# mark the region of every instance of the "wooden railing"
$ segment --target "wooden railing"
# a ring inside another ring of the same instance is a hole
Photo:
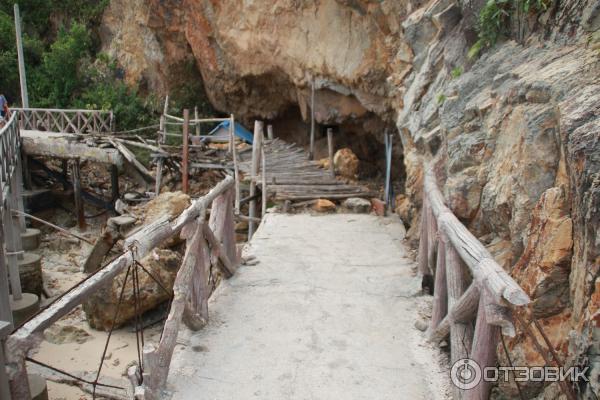
[[[8,398],[8,381],[5,370],[5,340],[12,329],[12,316],[9,299],[9,290],[8,273],[10,269],[11,285],[13,298],[20,299],[22,295],[19,274],[18,257],[17,255],[20,249],[20,229],[19,222],[12,218],[11,209],[19,208],[20,200],[20,144],[19,131],[16,121],[14,114],[0,131],[0,370],[0,398]]]
[[[234,179],[228,176],[204,196],[196,200],[175,219],[165,216],[142,228],[124,241],[125,252],[60,298],[27,322],[8,337],[6,345],[11,394],[13,400],[28,400],[30,397],[26,367],[27,352],[41,342],[44,330],[84,302],[90,295],[111,282],[116,276],[141,259],[166,240],[181,233],[187,240],[185,255],[173,286],[173,300],[160,342],[157,346],[147,343],[143,350],[144,355],[142,369],[135,367],[128,371],[137,399],[157,399],[165,385],[178,331],[182,320],[190,327],[197,327],[200,319],[206,319],[209,290],[207,283],[208,268],[212,265],[218,265],[227,279],[234,273],[239,259],[235,242],[233,214],[233,193]],[[210,206],[210,219],[206,223],[206,213]]]
[[[114,131],[114,117],[112,111],[94,110],[74,110],[52,109],[30,108],[14,108],[10,110],[18,115],[19,125],[23,130],[32,130],[62,133],[87,134],[88,133],[110,133]]]
[[[493,258],[486,248],[477,240],[446,206],[442,194],[438,188],[435,175],[432,167],[427,166],[425,170],[420,241],[418,261],[420,273],[424,276],[434,277],[434,295],[432,316],[428,334],[432,342],[438,342],[450,335],[451,363],[467,358],[476,362],[482,369],[488,366],[496,366],[496,350],[500,333],[511,337],[516,334],[512,319],[512,308],[526,305],[531,301],[525,292]],[[474,388],[467,391],[454,387],[454,399],[488,399],[491,385],[483,380]],[[473,329],[472,320],[476,321]]]

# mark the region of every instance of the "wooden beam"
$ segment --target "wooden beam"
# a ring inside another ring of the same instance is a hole
[[[212,231],[209,226],[205,224],[203,228],[204,235],[210,244],[213,252],[217,254],[218,258],[221,260],[222,264],[218,264],[220,265],[225,277],[228,279],[234,275],[235,271],[235,266],[228,256],[225,250],[221,244],[217,239]]]
[[[457,300],[444,318],[434,329],[430,330],[429,336],[429,340],[435,343],[439,342],[448,336],[453,323],[458,322],[466,323],[473,319],[477,310],[480,295],[479,288],[475,285],[470,285],[470,286],[461,297]]]
[[[141,175],[146,182],[154,182],[155,180],[154,178],[144,165],[140,163],[132,152],[126,147],[121,143],[110,138],[108,140],[123,156]]]

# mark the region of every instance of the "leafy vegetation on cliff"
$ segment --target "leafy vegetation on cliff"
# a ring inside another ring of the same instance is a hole
[[[96,31],[108,0],[97,1],[89,0],[53,0],[47,1],[28,0],[19,2],[23,23],[24,48],[30,103],[31,107],[79,108],[110,109],[114,110],[119,129],[124,129],[145,124],[156,119],[157,104],[151,97],[143,98],[135,88],[128,87],[122,80],[123,73],[106,55],[99,53],[99,41]],[[13,17],[13,1],[0,0],[0,89],[12,104],[20,104],[19,81]]]
[[[547,10],[549,1],[547,0],[488,0],[479,13],[479,18],[477,27],[479,39],[473,46],[469,52],[469,57],[471,58],[477,55],[481,49],[493,46],[501,39],[511,37],[513,33],[511,30],[516,30],[517,40],[521,40],[522,29],[522,25],[526,23],[527,16],[540,13]]]

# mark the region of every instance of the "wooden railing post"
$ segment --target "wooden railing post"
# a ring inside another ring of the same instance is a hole
[[[332,178],[335,178],[334,163],[334,151],[333,136],[333,132],[332,128],[327,128],[328,153],[329,164],[329,168],[330,174]]]
[[[451,244],[446,243],[445,250],[446,272],[448,299],[448,310],[451,310],[467,289],[467,284],[466,277],[467,271],[458,254]],[[451,352],[450,365],[454,365],[454,363],[469,356],[473,338],[473,329],[471,324],[454,320],[450,328],[450,350]],[[465,391],[453,385],[454,399],[462,399],[465,395]]]
[[[423,279],[424,282],[431,277],[432,273],[429,267],[428,257],[429,233],[428,225],[431,217],[429,211],[429,205],[426,197],[424,197],[422,207],[420,227],[420,235],[418,255],[418,270]]]
[[[486,316],[486,309],[487,297],[484,293],[480,299],[477,316],[472,348],[470,358],[478,364],[482,371],[487,367],[495,367],[497,362],[496,349],[500,332],[500,328],[487,322]],[[492,382],[487,382],[483,378],[476,387],[466,392],[466,400],[473,400],[488,399],[492,384]]]
[[[435,329],[447,313],[447,295],[446,276],[445,247],[445,242],[446,238],[441,235],[438,238],[438,248],[435,274],[434,295],[431,322],[431,329]]]
[[[249,194],[252,199],[249,204],[249,219],[248,241],[252,238],[255,230],[256,224],[255,220],[256,216],[256,200],[253,198],[256,194],[256,180],[258,173],[260,160],[260,156],[263,134],[263,122],[257,120],[255,123],[253,140],[251,173],[250,192]]]
[[[232,155],[234,166],[235,192],[235,198],[234,209],[235,214],[239,214],[240,210],[240,198],[241,194],[240,183],[240,177],[238,161],[237,149],[234,130],[235,128],[235,122],[234,115],[231,113],[229,122],[230,124],[230,134],[233,139]]]

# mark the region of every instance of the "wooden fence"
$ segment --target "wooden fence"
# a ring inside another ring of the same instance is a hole
[[[424,276],[434,276],[434,295],[432,317],[428,333],[431,340],[437,343],[450,335],[451,364],[466,358],[474,360],[482,369],[487,366],[496,366],[496,351],[500,333],[511,337],[516,334],[512,319],[512,308],[524,306],[531,302],[524,290],[496,262],[484,246],[479,242],[444,204],[444,199],[438,187],[432,166],[427,166],[424,178],[423,204],[419,253],[419,272]],[[454,399],[487,399],[491,388],[490,383],[482,380],[474,389],[466,390],[454,387]],[[476,321],[473,329],[472,320]]]
[[[226,278],[232,276],[238,263],[239,257],[236,249],[233,214],[233,195],[234,179],[228,176],[204,196],[196,200],[174,220],[165,216],[144,227],[126,239],[124,243],[125,252],[96,273],[71,290],[27,322],[8,337],[6,345],[11,394],[13,400],[28,400],[30,396],[26,368],[26,354],[42,340],[43,331],[83,302],[93,293],[109,283],[119,274],[149,253],[166,240],[181,233],[187,240],[185,255],[174,284],[172,305],[160,341],[157,345],[146,343],[143,350],[143,365],[130,368],[129,375],[137,399],[157,400],[165,386],[171,358],[182,321],[192,328],[197,327],[199,320],[207,318],[207,303],[209,292],[207,278],[210,265],[218,265]],[[209,222],[205,217],[210,206]]]
[[[94,110],[72,110],[52,109],[30,108],[13,108],[10,110],[18,115],[19,125],[23,130],[32,130],[62,133],[84,134],[91,133],[110,133],[114,131],[114,116],[112,111]]]

